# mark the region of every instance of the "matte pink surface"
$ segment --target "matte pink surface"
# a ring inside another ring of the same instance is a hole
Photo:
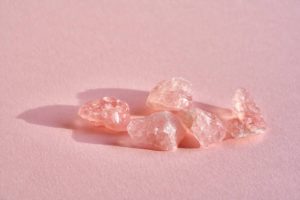
[[[300,199],[300,127],[299,123],[300,113],[300,55],[300,2],[295,0],[277,1],[254,0],[250,1],[235,0],[231,1],[152,1],[130,0],[126,1],[102,0],[73,1],[63,0],[14,0],[0,0],[0,191],[0,200],[110,199]],[[241,86],[249,89],[266,117],[269,129],[264,137],[235,141],[229,140],[210,149],[182,148],[172,153],[138,149],[118,146],[118,140],[127,136],[112,136],[89,129],[76,129],[76,114],[78,105],[86,101],[104,96],[115,96],[127,101],[135,113],[142,112],[147,93],[158,81],[180,75],[194,84],[194,99],[199,102],[221,107],[230,107],[232,96],[236,88]]]

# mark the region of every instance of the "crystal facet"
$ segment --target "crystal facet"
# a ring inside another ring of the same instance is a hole
[[[146,102],[146,105],[152,109],[158,111],[166,110],[169,111],[174,111],[188,108],[191,104],[192,98],[192,86],[190,82],[182,78],[176,78],[176,77],[169,80],[165,80],[160,82],[151,90]]]
[[[195,135],[196,138],[203,147],[207,147],[211,144],[219,142],[223,140],[226,135],[226,129],[222,121],[215,115],[211,113],[205,111],[198,108],[191,108],[191,109],[184,111],[179,112],[178,115],[187,128],[189,128],[191,132]]]
[[[176,150],[179,143],[184,137],[185,131],[179,120],[177,118],[173,113],[166,111],[162,112],[157,112],[145,117],[131,120],[127,128],[129,134],[135,145],[145,148],[149,149],[166,151],[169,150]]]
[[[103,97],[102,99],[98,100],[91,101],[81,106],[78,113],[80,117],[93,123],[94,125],[99,126],[103,126],[112,130],[117,131],[126,131],[126,128],[130,120],[129,105],[125,102],[120,100],[113,97]]]
[[[244,137],[253,134],[259,134],[265,132],[266,128],[266,124],[261,114],[260,110],[257,106],[254,101],[246,90],[242,88],[238,88],[240,89],[237,89],[233,98],[233,111],[237,118],[230,121],[229,121],[228,125],[228,129],[232,136],[235,137]]]

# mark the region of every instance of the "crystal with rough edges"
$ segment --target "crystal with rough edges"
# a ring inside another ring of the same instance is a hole
[[[182,78],[179,78],[175,77],[170,80],[165,80],[158,83],[150,92],[146,102],[146,105],[152,109],[158,111],[166,110],[171,111],[175,111],[185,109],[189,107],[190,107],[192,99],[192,86],[190,82]]]
[[[180,121],[173,113],[166,111],[162,112],[157,112],[145,117],[141,118],[133,119],[128,125],[127,129],[130,136],[134,144],[137,146],[144,148],[156,150],[161,150],[165,151],[170,150],[176,150],[179,143],[184,137],[185,131]]]
[[[189,128],[192,133],[203,147],[208,147],[210,144],[217,143],[223,140],[226,135],[226,129],[221,119],[220,119],[215,115],[209,112],[202,110],[198,108],[191,108],[191,109],[179,112],[178,115],[187,128]]]
[[[237,118],[230,121],[229,120],[228,127],[229,131],[233,137],[243,137],[254,134],[259,134],[265,132],[266,128],[266,124],[261,114],[260,110],[257,106],[254,101],[246,90],[242,88],[238,88],[240,89],[237,89],[233,98],[233,111]]]
[[[113,97],[104,97],[101,99],[88,102],[81,106],[78,113],[81,118],[93,123],[94,125],[99,126],[103,126],[109,129],[116,131],[126,131],[126,128],[130,120],[129,105],[125,102],[120,100]]]

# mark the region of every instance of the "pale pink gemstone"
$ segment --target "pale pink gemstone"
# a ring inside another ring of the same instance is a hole
[[[120,100],[113,97],[103,97],[102,99],[98,100],[91,101],[81,106],[78,113],[81,118],[87,120],[97,126],[103,126],[109,129],[116,131],[126,131],[126,128],[130,120],[129,105],[125,102]]]
[[[264,133],[266,129],[266,124],[261,114],[260,110],[257,106],[254,101],[246,90],[242,88],[238,89],[237,89],[233,98],[233,111],[237,118],[230,121],[229,120],[228,127],[229,131],[233,137],[244,137],[253,134],[257,134]]]
[[[164,150],[162,151],[172,150],[170,151],[176,150],[179,143],[184,137],[185,131],[180,122],[173,113],[166,111],[162,112],[157,112],[145,117],[131,120],[127,128],[129,134],[134,144],[137,146],[144,148],[156,150]]]
[[[152,109],[157,111],[161,111],[165,110],[172,111],[181,110],[190,107],[192,99],[192,86],[190,82],[182,78],[176,78],[176,77],[169,80],[165,80],[158,83],[150,92],[146,102],[146,105]]]
[[[229,133],[235,138],[244,137],[249,135],[250,134],[249,131],[245,125],[245,124],[241,122],[238,118],[234,118],[229,120],[228,120],[226,124],[228,126],[226,126]]]
[[[177,115],[185,125],[186,127],[190,129],[191,133],[194,134],[194,135],[199,142],[201,146],[206,147],[207,147],[211,144],[220,142],[221,141],[225,138],[226,134],[226,129],[221,119],[220,119],[215,115],[206,111],[202,110],[198,108],[193,108],[184,111],[180,111]]]

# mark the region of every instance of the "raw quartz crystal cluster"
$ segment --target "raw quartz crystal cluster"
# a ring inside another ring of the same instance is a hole
[[[254,101],[246,90],[242,88],[238,89],[238,91],[237,89],[233,98],[233,111],[236,117],[236,118],[229,121],[228,124],[228,129],[231,134],[234,138],[243,137],[250,135],[264,133],[266,130],[266,124],[261,114],[260,110],[257,106]]]
[[[81,118],[86,120],[97,126],[102,126],[116,132],[123,132],[127,131],[133,144],[138,147],[156,150],[169,151],[174,151],[187,134],[192,134],[202,147],[207,147],[212,144],[220,142],[229,134],[234,138],[239,138],[262,133],[266,131],[266,125],[259,109],[249,94],[245,89],[238,89],[233,98],[232,118],[225,120],[220,118],[217,114],[209,112],[193,106],[192,99],[192,84],[188,81],[182,78],[172,78],[172,79],[159,82],[150,92],[146,101],[146,105],[153,112],[149,115],[136,118],[130,117],[129,107],[127,103],[113,97],[103,97],[102,99],[89,102],[81,106],[78,113]]]
[[[198,108],[190,108],[190,109],[182,111],[180,111],[177,115],[181,120],[184,125],[188,130],[188,132],[192,134],[197,139],[201,146],[206,147],[207,147],[211,144],[216,143],[221,141],[225,138],[226,134],[226,128],[224,124],[220,118],[218,116],[211,113]]]
[[[182,78],[173,78],[170,80],[165,80],[158,83],[151,91],[147,99],[146,104],[150,109],[157,110],[164,110],[171,111],[182,110],[186,109],[190,107],[192,102],[192,84],[188,81]]]
[[[98,126],[103,126],[111,130],[118,131],[126,131],[127,127],[128,122],[129,124],[130,118],[129,107],[127,103],[121,100],[117,99],[113,97],[103,97],[102,99],[90,101],[81,106],[78,113],[81,118],[86,120],[92,123],[93,125]]]
[[[143,118],[135,119],[130,122],[127,128],[130,136],[136,145],[140,147],[145,148],[157,150],[176,150],[177,146],[184,137],[185,133],[184,127],[182,126],[180,121],[175,115],[170,112],[166,111],[156,112],[150,115]]]

